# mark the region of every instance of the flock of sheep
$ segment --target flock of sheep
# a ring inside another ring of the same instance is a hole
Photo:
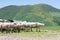
[[[37,22],[32,22],[22,21],[10,20],[4,20],[0,19],[0,31],[3,32],[5,31],[8,32],[12,31],[10,32],[14,31],[15,32],[17,28],[18,33],[19,32],[21,31],[19,30],[24,30],[28,28],[31,30],[29,31],[33,31],[32,28],[36,28],[36,31],[40,31],[40,27],[45,25],[45,24]]]

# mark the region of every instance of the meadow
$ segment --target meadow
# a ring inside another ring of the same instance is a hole
[[[40,27],[40,32],[36,32],[36,28],[33,28],[33,32],[30,31],[30,29],[27,33],[25,29],[25,31],[21,30],[21,32],[17,33],[19,32],[12,32],[14,33],[9,32],[11,33],[5,33],[7,32],[1,33],[0,31],[0,35],[11,34],[17,34],[15,33],[25,36],[23,35],[27,36],[26,35],[32,36],[30,35],[34,36],[35,35],[40,35],[47,34],[49,32],[54,32],[52,31],[60,32],[60,26],[43,26],[45,27]]]
[[[17,33],[0,33],[0,40],[60,40],[60,26],[45,26],[40,28],[41,31],[40,32],[36,32],[35,28],[34,30],[33,28],[33,32],[29,31],[29,32],[22,31],[19,33],[15,32]]]

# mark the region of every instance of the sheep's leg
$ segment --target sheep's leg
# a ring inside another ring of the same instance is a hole
[[[10,34],[10,30],[11,30],[9,27],[8,31]]]
[[[4,30],[4,29],[2,29],[1,31],[3,34]]]
[[[36,27],[36,32],[40,32],[40,27]]]
[[[7,33],[9,33],[9,29],[7,27],[6,32]]]
[[[13,33],[13,28],[10,28],[10,32]]]
[[[18,27],[18,32],[20,32],[20,29]]]
[[[1,33],[1,29],[0,27],[0,31]]]
[[[9,33],[9,29],[10,31],[9,26],[5,26],[7,27],[4,29],[6,29],[6,33]]]
[[[19,33],[20,31],[21,27],[19,26],[17,29]]]
[[[2,34],[3,32],[2,27],[1,29]]]
[[[40,26],[39,28],[39,33],[40,31]]]
[[[29,26],[31,27],[31,32],[33,32],[32,27],[33,26]]]
[[[38,26],[38,30],[39,28],[38,32],[40,32],[40,26]]]
[[[14,28],[11,28],[11,32],[13,33],[14,32]]]
[[[26,32],[30,31],[27,29],[31,27],[28,26],[24,26],[25,32]]]
[[[7,32],[8,33],[9,33],[11,29],[10,30],[10,26],[7,26],[7,30],[6,28]]]
[[[3,29],[1,24],[1,31],[3,34]]]
[[[38,32],[38,26],[36,26],[36,32]]]
[[[16,28],[14,26],[13,31],[14,32],[16,32]]]
[[[8,29],[6,29],[6,33],[8,33]]]
[[[0,30],[2,33],[2,24],[1,26],[1,30]]]
[[[31,33],[33,31],[31,26]]]
[[[25,32],[29,32],[30,27],[26,27],[27,31]]]

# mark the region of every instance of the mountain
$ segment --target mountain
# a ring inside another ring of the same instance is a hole
[[[1,8],[0,9],[0,18],[5,19],[11,19],[16,20],[20,20],[24,21],[24,20],[28,21],[37,22],[41,22],[46,24],[46,26],[51,26],[60,25],[60,19],[59,21],[60,17],[60,9],[55,8],[47,4],[38,4],[34,5],[25,5],[21,6],[11,5]]]

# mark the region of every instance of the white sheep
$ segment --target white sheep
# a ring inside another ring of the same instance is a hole
[[[31,30],[32,31],[33,31],[32,28],[36,28],[36,31],[39,29],[40,32],[40,27],[45,25],[45,24],[37,22],[26,22],[25,25],[26,29],[28,26]]]

